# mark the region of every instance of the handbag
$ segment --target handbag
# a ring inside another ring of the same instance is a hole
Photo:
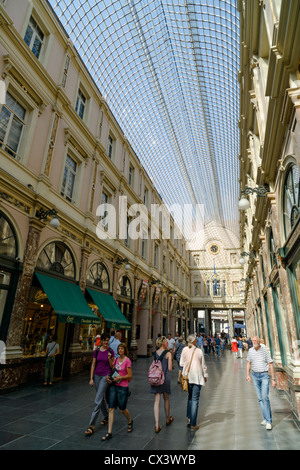
[[[183,376],[182,374],[181,384],[183,392],[184,391],[188,391],[188,386],[189,382],[188,380],[188,376],[190,369],[193,358],[196,348],[194,348],[194,349],[191,360],[189,366],[188,371],[186,376]]]

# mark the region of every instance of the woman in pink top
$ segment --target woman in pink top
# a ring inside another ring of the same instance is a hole
[[[107,376],[107,381],[114,384],[110,387],[109,404],[108,433],[101,439],[104,441],[112,438],[112,431],[114,419],[114,409],[118,406],[122,414],[127,418],[128,424],[128,432],[132,432],[133,428],[133,421],[130,416],[127,406],[128,392],[128,385],[132,378],[132,372],[131,361],[128,357],[128,350],[125,343],[121,343],[117,349],[119,356],[114,363],[114,367],[117,371],[119,375],[115,377],[112,382]]]

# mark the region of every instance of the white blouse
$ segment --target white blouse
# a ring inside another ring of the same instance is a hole
[[[205,363],[204,356],[202,350],[194,346],[193,345],[190,349],[187,345],[183,350],[181,355],[180,364],[183,368],[182,375],[187,375],[190,363],[194,349],[195,351],[188,376],[189,383],[201,385],[205,386],[205,382],[204,378],[208,377],[206,364]]]

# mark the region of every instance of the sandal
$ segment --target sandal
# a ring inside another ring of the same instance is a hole
[[[101,425],[106,425],[108,422],[108,417],[104,418],[101,422]]]
[[[132,432],[133,430],[133,421],[132,419],[130,423],[128,423],[128,432]]]
[[[112,433],[107,433],[106,435],[102,437],[102,441],[104,441],[108,440],[112,438]]]
[[[174,419],[172,416],[168,418],[166,422],[166,426],[170,425],[174,420]]]
[[[87,436],[92,436],[90,435],[94,434],[95,430],[94,432],[94,426],[90,426],[85,432],[86,437]]]
[[[155,433],[159,433],[161,431],[162,427],[160,426],[157,428],[155,428]]]

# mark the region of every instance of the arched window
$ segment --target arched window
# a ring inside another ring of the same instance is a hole
[[[16,236],[12,226],[8,220],[4,215],[4,214],[0,212],[0,256],[6,256],[12,258],[16,258],[18,254],[18,249]]]
[[[98,262],[91,266],[91,267],[88,273],[87,278],[87,283],[92,284],[92,285],[108,291],[110,290],[110,281],[108,271],[105,266],[102,262]]]
[[[129,278],[126,276],[122,276],[119,281],[118,283],[117,290],[117,294],[125,297],[132,298],[132,293],[131,284]]]
[[[46,245],[40,254],[37,263],[37,267],[71,278],[75,279],[75,265],[73,257],[70,250],[67,246],[60,242],[52,242]]]
[[[290,167],[285,180],[283,196],[283,207],[284,225],[285,237],[287,238],[295,223],[295,222],[299,215],[300,207],[299,174],[299,170],[296,164],[292,164]]]

